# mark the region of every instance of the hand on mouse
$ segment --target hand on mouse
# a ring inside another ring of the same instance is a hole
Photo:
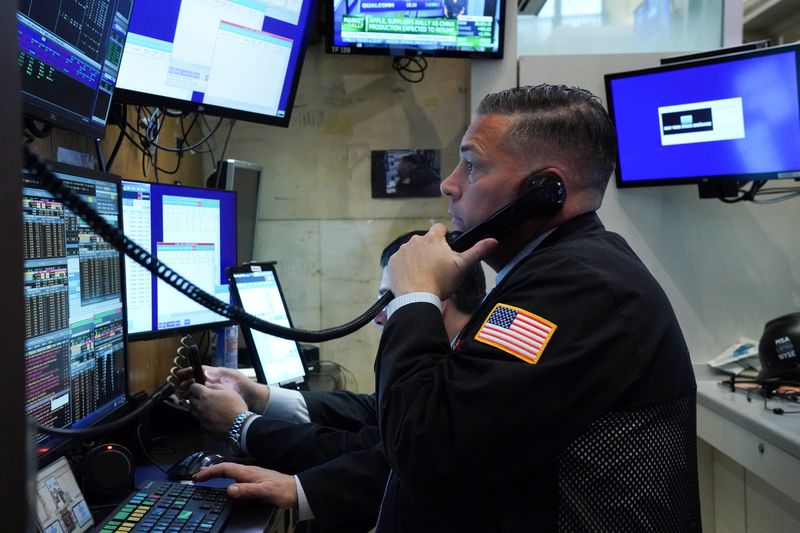
[[[204,365],[203,369],[207,386],[214,388],[214,385],[236,392],[246,403],[249,410],[258,413],[264,413],[269,399],[269,387],[255,382],[237,370],[229,368],[208,366]],[[188,367],[177,370],[176,375],[178,384],[177,389],[183,392],[183,396],[188,399],[189,389],[194,382],[192,368]]]
[[[200,423],[204,430],[214,437],[221,440],[226,437],[239,413],[248,409],[247,403],[234,391],[215,385],[207,386],[194,383],[189,389],[190,412]]]
[[[297,489],[294,477],[276,471],[253,466],[226,462],[202,469],[192,477],[193,481],[198,482],[218,477],[225,477],[234,479],[236,483],[229,485],[227,489],[228,495],[235,499],[256,499],[285,509],[296,507],[298,502]]]

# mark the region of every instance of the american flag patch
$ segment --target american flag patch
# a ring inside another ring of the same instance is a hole
[[[536,364],[539,358],[557,327],[556,325],[538,316],[519,308],[498,303],[484,322],[476,335],[475,340],[498,348],[531,364]]]

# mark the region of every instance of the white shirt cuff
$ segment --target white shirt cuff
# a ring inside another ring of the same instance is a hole
[[[305,494],[298,476],[294,476],[294,478],[296,485],[298,501],[298,516],[297,521],[303,521],[310,520],[315,518]]]
[[[270,386],[269,391],[270,391],[268,403],[263,415],[267,418],[273,420],[279,420],[294,423],[305,423],[310,422],[310,418],[307,405],[304,398],[300,392],[282,388],[275,386]]]
[[[399,308],[408,304],[415,303],[430,303],[436,306],[441,312],[442,308],[442,301],[438,296],[432,293],[424,292],[415,292],[402,295],[390,301],[386,308],[387,320]]]
[[[239,443],[242,451],[245,455],[250,455],[247,449],[246,444],[246,435],[250,425],[261,416],[257,414],[249,417],[245,422],[240,433]]]

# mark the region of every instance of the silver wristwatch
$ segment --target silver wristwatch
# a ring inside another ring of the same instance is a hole
[[[247,419],[256,414],[248,410],[247,410],[240,413],[236,418],[227,436],[226,443],[227,448],[230,454],[236,457],[242,457],[244,454],[241,445],[241,438],[242,430]]]

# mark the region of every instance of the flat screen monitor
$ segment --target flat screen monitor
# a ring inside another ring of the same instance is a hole
[[[326,48],[329,53],[340,54],[364,54],[402,56],[463,57],[476,58],[502,58],[505,20],[505,2],[501,0],[448,0],[416,1],[332,0],[323,4],[327,10]]]
[[[55,427],[83,427],[97,422],[125,405],[127,397],[127,377],[124,309],[122,295],[122,256],[46,191],[36,176],[23,172],[24,276],[25,325],[26,410],[28,415],[43,425]],[[74,167],[52,164],[55,173],[66,185],[94,207],[111,225],[118,226],[120,221],[119,180],[112,176]],[[58,440],[39,434],[36,441],[41,456],[54,456]]]
[[[616,180],[619,187],[697,183],[711,180],[745,181],[800,177],[800,93],[798,89],[798,73],[800,69],[800,45],[795,44],[727,55],[647,69],[606,75],[605,80],[609,111],[615,124],[619,141]]]
[[[225,269],[236,264],[236,193],[231,191],[207,189],[165,184],[122,180],[122,226],[126,235],[188,281],[225,302],[230,302],[229,292]],[[230,325],[230,321],[193,301],[130,259],[125,257],[125,294],[129,340],[141,340]]]
[[[314,3],[310,0],[136,0],[126,47],[123,57],[115,100],[128,103],[159,106],[281,126],[288,126],[295,93],[303,60],[310,16]]]
[[[207,179],[205,184],[209,187],[235,191],[237,195],[237,255],[238,263],[250,262],[253,258],[253,253],[256,225],[258,218],[258,205],[259,189],[262,167],[256,164],[234,159],[226,159],[218,162],[217,169]]]
[[[274,263],[250,263],[250,264],[227,270],[235,302],[247,312],[263,320],[286,327],[293,327]],[[306,368],[299,344],[295,341],[284,339],[251,329],[243,325],[242,330],[258,381],[266,384],[291,388],[302,388],[306,386]]]
[[[125,43],[133,0],[98,0],[89,2],[78,0],[49,1],[45,0],[18,0],[17,27],[23,104],[25,113],[59,127],[68,129],[93,138],[103,137]]]

